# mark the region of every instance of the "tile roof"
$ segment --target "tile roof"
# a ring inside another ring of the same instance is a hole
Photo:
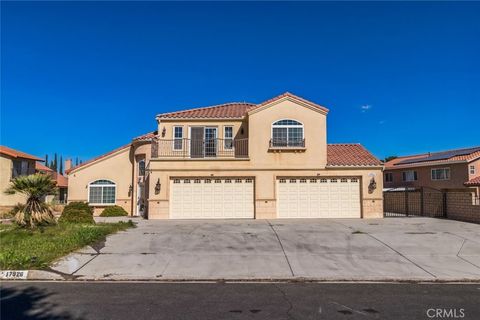
[[[232,103],[226,103],[224,104],[206,107],[186,110],[168,113],[165,113],[157,115],[157,118],[162,119],[177,119],[181,118],[190,119],[205,119],[209,118],[214,119],[239,119],[243,118],[247,111],[251,108],[257,106],[254,104],[243,102],[234,102]]]
[[[327,112],[330,110],[325,107],[320,105],[312,102],[300,97],[293,94],[289,92],[285,92],[285,93],[263,102],[257,105],[249,110],[247,111],[251,111],[273,102],[281,99],[287,97],[295,99],[312,106]]]
[[[256,104],[244,102],[236,102],[228,103],[206,107],[184,110],[175,112],[165,113],[157,115],[157,118],[162,119],[236,119],[241,119],[249,112],[280,99],[287,97],[298,100],[304,103],[324,111],[328,113],[328,109],[320,105],[314,103],[288,92],[287,92],[259,104]]]
[[[469,186],[480,186],[480,176],[473,178],[468,181],[464,183],[464,185]]]
[[[47,172],[53,172],[53,170],[39,162],[36,162],[35,165],[35,169],[36,171]]]
[[[327,166],[381,166],[382,162],[374,156],[360,144],[327,144]]]
[[[427,165],[433,165],[448,162],[469,162],[476,159],[480,158],[480,147],[469,148],[455,149],[444,151],[431,153],[427,153],[398,157],[385,163],[385,169],[389,169],[402,168],[406,166]]]
[[[4,146],[0,146],[0,154],[8,155],[9,156],[15,158],[21,158],[34,160],[39,161],[43,161],[43,159],[14,149]]]
[[[149,141],[157,135],[157,131],[153,131],[143,135],[135,137],[136,138],[132,139],[134,142],[141,141]]]
[[[56,172],[53,173],[53,178],[56,182],[58,187],[68,187],[68,178]]]

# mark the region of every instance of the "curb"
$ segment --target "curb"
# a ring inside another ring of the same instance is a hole
[[[117,277],[87,278],[80,276],[74,276],[56,271],[38,270],[6,270],[0,272],[0,280],[20,282],[25,281],[47,281],[70,282],[140,282],[163,283],[264,283],[357,283],[390,283],[409,284],[432,283],[445,284],[449,283],[480,284],[480,279],[427,279],[411,278],[413,279],[377,278],[315,278],[296,277],[280,278],[184,278],[148,278]]]

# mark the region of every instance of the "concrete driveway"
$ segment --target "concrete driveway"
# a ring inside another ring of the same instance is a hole
[[[429,281],[480,280],[480,225],[429,218],[387,218],[371,220],[348,219],[281,220],[249,220],[155,221],[137,220],[137,228],[109,236],[104,245],[96,248],[87,247],[60,260],[52,266],[52,270],[62,273],[67,278],[117,280],[133,279],[166,280],[202,280],[225,279],[232,280],[281,279],[342,280],[425,280]]]

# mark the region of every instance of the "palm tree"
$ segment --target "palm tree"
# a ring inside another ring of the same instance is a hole
[[[48,195],[55,195],[57,192],[56,182],[48,175],[38,173],[26,176],[20,176],[12,180],[11,184],[5,191],[6,194],[14,194],[18,193],[26,195],[27,199],[25,204],[17,205],[14,209],[16,223],[22,226],[33,228],[38,224],[51,223],[56,223],[51,209],[49,205],[45,203],[45,197]]]

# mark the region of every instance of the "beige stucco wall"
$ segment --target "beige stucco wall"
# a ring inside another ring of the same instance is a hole
[[[170,179],[174,177],[252,177],[255,182],[255,216],[257,219],[276,218],[276,179],[279,177],[356,177],[360,178],[362,183],[361,188],[362,217],[367,218],[379,218],[383,217],[382,186],[382,168],[348,169],[324,169],[312,170],[298,169],[294,170],[276,169],[265,169],[261,170],[251,169],[241,169],[230,167],[236,163],[241,163],[233,161],[228,162],[222,161],[217,168],[204,169],[198,169],[194,170],[179,168],[178,164],[187,162],[186,161],[176,163],[178,167],[161,170],[157,168],[151,171],[150,190],[154,189],[155,183],[159,180],[161,184],[161,189],[159,194],[150,193],[149,204],[149,218],[154,219],[164,219],[169,218]],[[374,174],[377,186],[373,193],[369,193],[368,187],[370,182],[370,174]],[[162,163],[170,165],[172,162],[156,162],[150,163],[155,167]],[[230,169],[225,169],[227,164]]]
[[[25,203],[25,196],[20,194],[10,195],[6,195],[4,192],[10,184],[10,180],[12,175],[12,170],[13,166],[12,159],[6,155],[0,154],[0,210],[5,211],[3,210],[8,210],[13,206],[18,203]],[[31,164],[28,166],[34,166],[34,161],[30,159]]]
[[[129,188],[132,183],[132,161],[131,148],[127,147],[123,149],[91,163],[70,172],[68,176],[68,202],[79,201],[88,202],[88,184],[96,180],[103,179],[110,180],[116,183],[116,204],[123,207],[127,212],[132,213],[132,208],[131,195],[129,195]],[[95,214],[100,214],[105,206],[95,206]]]
[[[276,178],[282,176],[306,177],[332,176],[359,177],[362,182],[362,217],[383,217],[382,186],[382,168],[352,169],[344,168],[326,169],[327,156],[326,127],[326,113],[287,99],[283,99],[252,112],[244,122],[238,121],[207,121],[203,120],[187,121],[160,120],[158,128],[160,134],[165,127],[165,136],[158,139],[172,140],[173,126],[178,125],[184,126],[184,137],[189,139],[189,126],[217,126],[219,130],[219,137],[223,137],[223,126],[228,125],[234,125],[235,138],[241,138],[239,134],[242,124],[244,129],[244,137],[248,137],[249,159],[189,159],[155,158],[150,162],[149,193],[149,218],[160,219],[169,217],[170,178],[175,177],[206,177],[211,176],[222,177],[252,177],[255,181],[255,218],[276,218]],[[304,124],[305,150],[287,151],[269,150],[269,142],[271,138],[271,124],[281,119],[294,119]],[[368,193],[369,174],[376,175],[377,189],[372,193]],[[153,191],[158,180],[161,185],[161,190],[157,195]]]

